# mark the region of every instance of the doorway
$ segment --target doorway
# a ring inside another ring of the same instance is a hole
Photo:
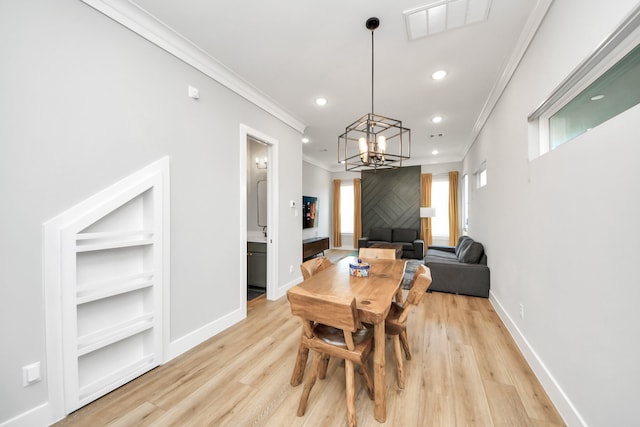
[[[267,266],[268,207],[268,145],[251,136],[247,136],[247,208],[246,212],[247,248],[247,302],[266,296]]]
[[[242,245],[242,261],[243,267],[239,286],[241,305],[240,309],[246,314],[248,283],[247,285],[249,249],[249,239],[260,238],[262,244],[263,252],[253,256],[266,258],[265,285],[266,299],[276,299],[277,270],[276,263],[278,251],[278,190],[278,141],[272,137],[245,125],[240,124],[240,151],[241,167],[240,174],[241,186],[240,233]],[[256,177],[266,177],[266,182],[260,184],[262,209],[266,203],[266,218],[261,214],[262,218],[258,218],[258,181],[263,180],[250,178],[254,171],[262,171],[262,174],[255,174]],[[262,150],[266,149],[266,155],[252,155],[250,150],[253,143],[257,143]],[[249,204],[255,205],[255,210],[250,210]],[[264,187],[266,187],[266,198],[265,196]],[[266,228],[263,227],[266,219]],[[264,261],[260,265],[265,266]],[[251,247],[252,251],[257,248]]]

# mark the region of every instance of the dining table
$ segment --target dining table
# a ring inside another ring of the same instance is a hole
[[[289,293],[318,297],[329,296],[355,297],[360,321],[374,326],[374,353],[373,357],[374,395],[374,416],[377,421],[386,422],[386,374],[385,351],[385,320],[388,313],[393,299],[401,288],[407,261],[399,259],[361,259],[370,265],[367,277],[357,277],[350,274],[350,264],[357,264],[358,257],[348,256],[289,289]],[[302,370],[298,375],[302,376]]]

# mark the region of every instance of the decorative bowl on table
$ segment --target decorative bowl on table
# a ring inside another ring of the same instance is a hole
[[[349,272],[351,276],[358,277],[369,277],[370,264],[364,262],[359,258],[356,263],[349,263]]]

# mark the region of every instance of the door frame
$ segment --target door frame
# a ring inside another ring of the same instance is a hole
[[[249,137],[264,143],[267,147],[267,240],[267,275],[266,298],[273,301],[276,297],[276,285],[278,281],[277,259],[278,249],[278,223],[277,219],[279,214],[278,205],[279,194],[278,189],[278,160],[279,140],[258,130],[241,123],[240,128],[240,231],[240,246],[241,272],[239,286],[242,315],[246,318],[246,307],[247,297],[246,293],[247,273],[246,247],[247,235],[247,167],[248,163],[247,142]]]

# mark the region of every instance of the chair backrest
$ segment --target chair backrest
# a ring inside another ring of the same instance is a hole
[[[321,323],[339,329],[355,332],[358,328],[360,324],[358,314],[354,297],[332,296],[317,297],[310,295],[302,295],[288,292],[287,296],[291,307],[291,311],[293,315],[300,317],[305,321]]]
[[[331,261],[327,258],[323,256],[319,257],[313,258],[302,263],[300,267],[303,277],[305,280],[312,276],[318,272],[324,270],[332,265]]]
[[[432,280],[430,269],[423,264],[421,264],[417,269],[412,280],[410,289],[404,304],[403,306],[404,310],[400,317],[400,322],[405,321],[411,308],[412,307],[419,304],[433,281]]]
[[[381,248],[360,248],[359,253],[359,258],[372,259],[396,259],[396,253],[395,249]]]

